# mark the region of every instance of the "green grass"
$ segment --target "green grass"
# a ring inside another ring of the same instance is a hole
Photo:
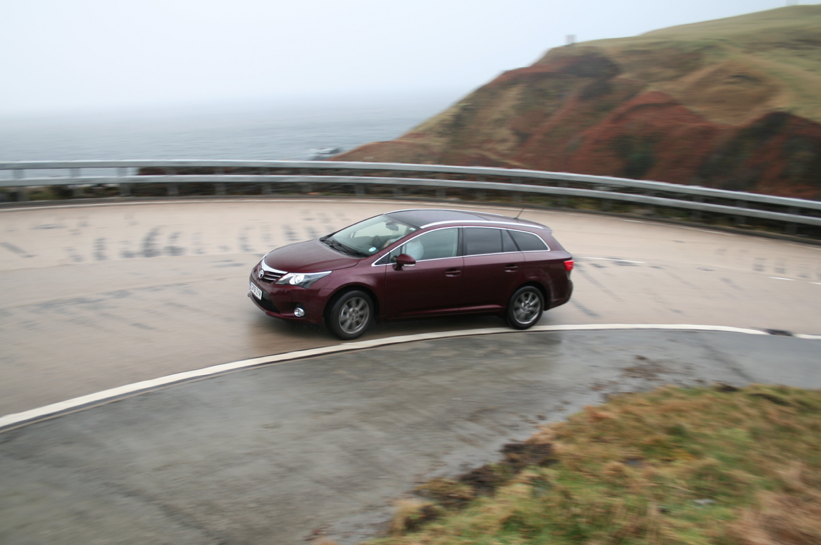
[[[729,18],[683,25],[654,31],[638,36],[600,40],[578,44],[579,48],[598,49],[619,62],[623,69],[633,77],[648,81],[659,79],[672,81],[703,66],[732,59],[736,59],[750,66],[788,91],[782,94],[771,106],[821,123],[821,100],[817,91],[821,77],[821,5],[807,5],[786,7]],[[694,54],[702,60],[688,57]]]
[[[549,449],[549,455],[523,460],[531,464],[521,469],[508,452],[504,462],[479,469],[456,480],[438,479],[419,487],[422,499],[404,502],[392,526],[393,536],[372,541],[371,545],[622,543],[674,544],[729,543],[821,543],[821,392],[770,386],[751,386],[742,390],[663,388],[650,393],[621,396],[599,407],[589,407],[562,423],[548,426],[525,444]]]

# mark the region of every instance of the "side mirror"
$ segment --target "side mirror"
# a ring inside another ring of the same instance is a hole
[[[405,266],[413,267],[416,264],[416,260],[411,256],[407,254],[401,254],[397,256],[395,264],[395,270],[401,270]]]

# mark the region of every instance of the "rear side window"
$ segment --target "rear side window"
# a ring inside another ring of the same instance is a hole
[[[548,248],[544,242],[537,236],[533,234],[519,231],[508,231],[521,251],[533,251],[548,250]]]
[[[464,228],[464,239],[465,255],[474,255],[498,253],[502,253],[502,233],[500,229],[484,228]]]
[[[503,252],[519,252],[518,248],[511,237],[510,231],[502,230],[501,232],[502,236]]]

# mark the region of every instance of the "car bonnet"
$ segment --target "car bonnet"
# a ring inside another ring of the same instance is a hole
[[[362,258],[351,256],[346,256],[317,240],[313,240],[293,244],[278,248],[268,253],[264,258],[265,264],[274,269],[287,272],[315,272],[347,268],[356,265]]]

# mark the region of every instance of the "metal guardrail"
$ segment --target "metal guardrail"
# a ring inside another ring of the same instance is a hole
[[[615,201],[689,211],[695,215],[702,213],[722,215],[737,219],[752,218],[783,224],[788,232],[795,233],[797,225],[821,227],[821,202],[659,182],[610,177],[502,168],[322,161],[281,161],[183,160],[161,161],[136,160],[132,161],[40,161],[0,163],[0,187],[16,188],[19,198],[25,198],[25,188],[36,186],[68,186],[76,188],[97,185],[118,185],[122,196],[128,196],[133,184],[166,184],[170,195],[176,194],[178,184],[195,183],[213,183],[217,188],[216,194],[224,193],[225,184],[261,184],[263,194],[281,184],[331,184],[356,186],[360,195],[369,186],[419,187],[436,188],[442,198],[447,189],[482,193],[490,191],[515,194],[548,195],[560,198],[577,197],[597,200],[608,203]],[[83,177],[83,171],[104,169],[116,173]],[[51,171],[51,176],[28,177],[29,171]]]

